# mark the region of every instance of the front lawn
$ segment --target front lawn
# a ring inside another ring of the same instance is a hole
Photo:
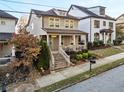
[[[110,47],[108,48],[95,50],[89,50],[89,52],[94,54],[102,58],[116,54],[123,52],[122,50],[117,49]]]

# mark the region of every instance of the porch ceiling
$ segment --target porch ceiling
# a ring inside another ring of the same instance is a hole
[[[83,31],[77,30],[64,29],[49,29],[45,28],[44,30],[48,33],[52,33],[61,34],[89,34]]]
[[[114,31],[110,29],[103,29],[99,31],[101,32],[99,33],[112,33]]]

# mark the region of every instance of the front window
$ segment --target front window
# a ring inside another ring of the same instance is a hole
[[[109,28],[112,29],[113,29],[113,22],[109,22]]]
[[[52,28],[56,27],[54,28],[59,28],[60,24],[60,19],[58,18],[51,18],[53,17],[49,18],[49,27],[54,27]]]
[[[54,27],[54,18],[49,18],[49,27]]]
[[[106,21],[103,21],[103,26],[106,26]]]
[[[1,25],[5,25],[5,21],[1,21]]]
[[[65,20],[65,28],[69,28],[69,20]]]
[[[60,22],[59,18],[56,18],[55,21],[55,27],[58,28],[59,28],[59,24]]]
[[[73,28],[74,26],[74,21],[72,20],[70,20],[70,28]]]
[[[96,20],[94,20],[94,28],[100,28],[100,21]]]

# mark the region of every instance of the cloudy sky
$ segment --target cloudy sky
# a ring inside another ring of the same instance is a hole
[[[11,1],[17,1],[21,2],[34,3],[44,5],[52,6],[61,7],[60,9],[65,9],[67,10],[70,6],[72,4],[80,5],[85,7],[100,6],[98,5],[103,6],[107,7],[106,8],[106,13],[111,16],[116,18],[117,17],[123,13],[124,13],[124,0],[8,0]],[[51,9],[49,8],[53,8],[53,7],[37,6],[23,4],[19,4],[7,2],[4,2],[7,0],[0,0],[0,9],[3,10],[11,10],[18,11],[29,12],[31,8],[32,9],[45,10]],[[19,17],[25,14],[11,13],[12,14],[17,17]]]

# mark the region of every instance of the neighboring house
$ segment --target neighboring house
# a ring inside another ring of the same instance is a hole
[[[123,31],[124,33],[124,14],[120,15],[116,20],[116,26],[119,27],[120,27],[121,31]]]
[[[28,20],[28,15],[23,15],[25,16],[21,16],[18,21],[16,25],[16,32],[17,34],[19,30],[24,28],[27,24]]]
[[[28,26],[28,30],[29,30],[31,34],[38,36],[42,36],[40,37],[45,38],[52,51],[58,51],[60,47],[66,50],[67,49],[78,50],[82,49],[86,49],[87,47],[87,33],[79,30],[78,27],[79,19],[77,17],[73,17],[73,16],[67,14],[67,11],[63,10],[56,9],[52,9],[47,11],[41,11],[32,9],[31,12],[29,19]]]
[[[115,19],[107,15],[106,15],[105,11],[105,7],[101,6],[97,6],[88,8],[80,6],[75,5],[71,5],[70,10],[69,8],[68,14],[69,14],[73,16],[77,17],[81,19],[79,23],[79,29],[84,31],[88,33],[89,33],[88,39],[90,43],[91,42],[92,42],[96,40],[103,40],[105,44],[109,42],[113,43],[113,39],[114,41],[116,37],[116,32]]]
[[[11,39],[13,34],[15,30],[15,26],[16,24],[17,18],[1,10],[0,11],[0,58],[3,57],[10,55],[11,55],[12,47],[13,46],[9,44],[8,41]]]

